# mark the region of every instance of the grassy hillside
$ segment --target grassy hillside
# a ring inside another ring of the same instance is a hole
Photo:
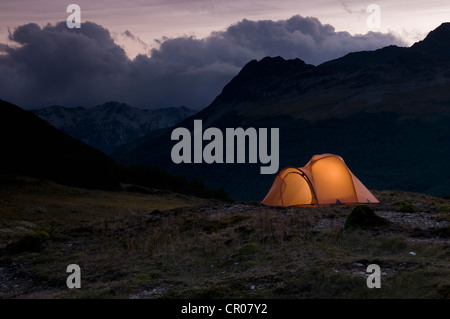
[[[343,230],[344,222],[354,206],[315,208],[294,208],[280,209],[265,207],[256,202],[224,203],[169,193],[144,194],[99,191],[74,188],[29,178],[18,178],[12,181],[3,179],[0,191],[0,298],[274,298],[450,298],[450,273],[448,268],[449,246],[450,201],[425,195],[395,191],[374,191],[382,205],[374,206],[376,214],[388,220],[390,225],[366,230]],[[73,263],[79,264],[82,274],[82,289],[70,290],[66,287],[66,266]],[[372,263],[378,264],[382,271],[382,289],[367,289],[365,268]]]

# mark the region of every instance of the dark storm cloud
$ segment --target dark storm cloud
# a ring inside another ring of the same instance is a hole
[[[110,100],[117,100],[143,107],[160,107],[186,105],[192,107],[203,107],[210,103],[223,87],[249,60],[262,58],[266,56],[281,56],[285,58],[300,58],[310,64],[318,64],[353,51],[376,49],[390,44],[405,45],[402,41],[392,35],[371,32],[365,35],[352,35],[346,32],[336,32],[332,26],[322,24],[315,18],[295,16],[287,20],[275,21],[255,21],[243,20],[221,32],[213,32],[208,38],[198,39],[192,37],[164,38],[159,41],[160,47],[152,50],[150,56],[139,55],[133,60],[129,59],[122,48],[114,42],[108,30],[94,23],[85,22],[80,29],[68,29],[65,22],[46,26],[42,28],[35,24],[22,25],[11,33],[9,39],[19,45],[14,46],[0,45],[0,98],[25,106],[60,104],[72,106],[79,105],[93,105]],[[127,30],[123,35],[132,39],[139,39]]]
[[[8,75],[1,78],[0,93],[1,97],[22,105],[42,105],[58,103],[65,104],[79,104],[88,103],[94,100],[103,100],[110,90],[127,71],[129,62],[124,50],[114,43],[107,30],[98,25],[87,22],[83,24],[82,29],[68,29],[65,22],[54,26],[48,25],[41,29],[37,24],[22,25],[9,36],[10,40],[21,45],[17,47],[10,47],[6,49],[7,55],[0,57],[0,73]]]

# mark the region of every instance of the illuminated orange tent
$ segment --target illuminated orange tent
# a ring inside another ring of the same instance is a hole
[[[379,202],[375,197],[358,179],[348,168],[341,157],[333,154],[314,155],[311,160],[303,167],[299,168],[293,167],[289,167],[285,168],[278,173],[272,186],[262,203],[269,206],[318,206],[341,205],[349,205],[362,203],[375,204],[379,204]]]

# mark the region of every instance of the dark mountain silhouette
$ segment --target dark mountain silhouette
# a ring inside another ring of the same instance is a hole
[[[162,169],[157,167],[134,166],[126,167],[115,162],[107,155],[60,131],[29,111],[24,110],[10,103],[0,100],[0,140],[2,152],[0,159],[0,175],[21,175],[55,181],[62,184],[92,189],[115,190],[123,190],[124,186],[120,183],[131,184],[125,187],[126,191],[148,192],[147,186],[153,189],[160,189],[202,197],[229,200],[228,196],[222,189],[211,190],[205,186],[201,179],[189,179],[182,175],[173,175]]]
[[[448,39],[450,32],[450,23],[443,23],[437,28],[429,33],[425,39],[414,44],[411,49],[412,51],[421,53],[429,56],[433,56],[440,59],[450,59],[450,42]]]
[[[152,110],[139,109],[123,103],[111,101],[92,108],[77,107],[73,108],[61,106],[53,106],[31,111],[55,127],[71,136],[76,138],[106,153],[109,153],[120,145],[130,142],[143,136],[153,130],[169,127],[174,125],[189,116],[194,114],[195,111],[186,107],[175,107]]]
[[[2,174],[16,174],[53,180],[63,184],[91,188],[110,189],[114,190],[120,188],[116,163],[105,154],[61,132],[31,112],[27,111],[7,102],[0,100],[0,135],[2,152],[0,168]]]
[[[210,127],[278,127],[280,131],[280,168],[287,166],[302,166],[315,154],[334,153],[342,156],[351,170],[371,189],[397,189],[438,194],[450,193],[450,62],[449,57],[450,29],[447,23],[434,30],[422,41],[409,48],[390,46],[375,51],[355,52],[315,67],[300,60],[285,60],[279,57],[269,58],[249,62],[234,79],[225,86],[222,92],[207,108],[181,122],[178,126],[193,129],[193,119],[203,119],[203,128]],[[259,164],[173,164],[170,155],[171,148],[176,143],[170,139],[172,128],[152,133],[132,143],[119,147],[112,156],[121,162],[160,165],[174,172],[187,172],[192,176],[202,176],[210,185],[225,187],[228,192],[237,199],[262,199],[272,184],[274,175],[259,175]]]

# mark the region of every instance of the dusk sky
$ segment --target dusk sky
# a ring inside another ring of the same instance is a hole
[[[299,58],[308,63],[316,65],[353,51],[377,49],[390,44],[406,46],[423,39],[429,32],[450,19],[450,1],[385,0],[375,1],[322,1],[281,0],[277,1],[257,0],[168,0],[95,1],[79,0],[64,1],[38,0],[0,0],[0,72],[8,76],[8,83],[0,83],[0,98],[28,107],[55,104],[74,106],[82,104],[88,106],[114,99],[141,107],[160,107],[185,105],[198,109],[207,106],[223,87],[249,60],[278,55],[288,58]],[[65,9],[71,2],[81,6],[82,28],[69,34],[63,24],[69,15]],[[370,28],[367,21],[370,14],[365,9],[372,3],[380,7],[380,28]],[[87,74],[64,78],[64,72],[70,73],[69,66]]]

